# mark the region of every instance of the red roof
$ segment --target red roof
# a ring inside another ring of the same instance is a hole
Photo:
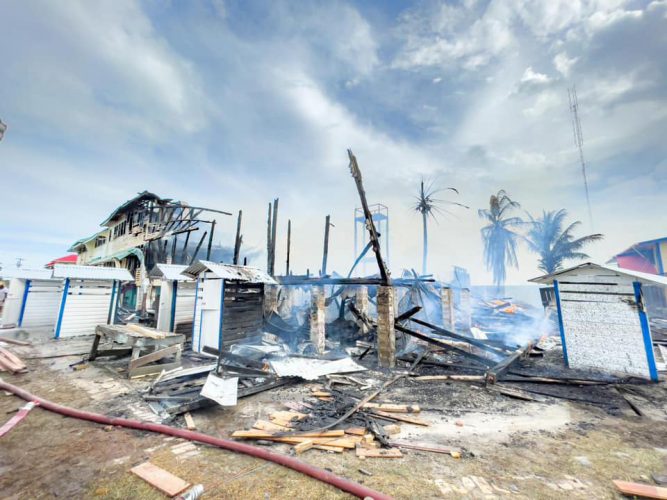
[[[78,256],[75,254],[71,254],[59,258],[52,261],[48,263],[45,267],[48,268],[53,268],[55,264],[76,264],[77,262]]]

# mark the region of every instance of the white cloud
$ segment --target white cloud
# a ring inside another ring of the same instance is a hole
[[[570,76],[571,69],[576,62],[577,62],[578,58],[569,58],[566,52],[560,52],[553,58],[553,63],[556,70],[560,73],[566,78]]]
[[[520,81],[520,83],[524,84],[539,85],[549,84],[552,80],[549,76],[543,73],[535,72],[531,66],[528,66],[524,72]]]

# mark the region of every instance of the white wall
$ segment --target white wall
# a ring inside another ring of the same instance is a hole
[[[569,367],[575,368],[593,369],[612,374],[650,378],[649,364],[637,304],[635,298],[632,278],[622,276],[606,270],[579,270],[559,276],[558,283],[561,314]]]
[[[113,281],[77,280],[71,279],[60,324],[60,329],[55,333],[59,338],[72,336],[91,335],[95,333],[95,327],[100,324],[108,324],[109,310],[111,303]]]

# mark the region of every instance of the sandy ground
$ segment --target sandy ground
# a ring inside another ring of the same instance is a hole
[[[379,401],[419,403],[424,409],[420,416],[432,424],[428,427],[402,425],[400,439],[457,446],[467,451],[461,459],[439,454],[406,450],[401,459],[358,459],[353,452],[334,454],[313,449],[299,458],[398,498],[616,498],[611,479],[650,482],[650,475],[667,473],[667,389],[664,383],[641,387],[641,403],[649,415],[641,418],[625,407],[611,414],[598,406],[554,400],[544,403],[517,401],[470,384],[403,381],[383,394]],[[147,459],[194,484],[204,484],[206,498],[286,499],[347,497],[340,491],[280,466],[249,457],[154,434],[103,426],[62,417],[37,408],[20,424],[0,440],[0,493],[1,498],[82,498],[137,499],[165,497],[128,471]],[[158,421],[136,392],[147,382],[128,381],[100,362],[78,372],[68,366],[82,357],[63,354],[86,352],[92,340],[85,338],[10,349],[25,359],[30,372],[20,375],[2,374],[2,379],[55,402],[107,414]],[[306,384],[277,389],[243,399],[234,409],[212,408],[192,413],[200,431],[225,438],[236,429],[250,428],[256,419],[266,419],[271,412],[284,409],[283,401],[301,401],[310,392]],[[25,402],[0,392],[0,425]],[[287,445],[274,445],[271,450],[282,454],[291,452]],[[185,426],[180,417],[172,425]],[[62,357],[36,359],[45,355]]]

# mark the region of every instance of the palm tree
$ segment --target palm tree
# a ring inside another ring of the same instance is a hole
[[[428,244],[428,220],[429,216],[436,220],[436,213],[449,212],[438,205],[447,204],[460,206],[466,208],[470,208],[460,203],[435,198],[435,194],[448,190],[460,194],[456,188],[450,187],[443,189],[435,189],[432,183],[425,187],[423,178],[421,181],[419,194],[416,198],[418,202],[413,206],[414,210],[422,215],[423,231],[423,246],[422,269],[422,274],[427,274]]]
[[[503,189],[490,197],[489,208],[478,210],[478,216],[489,223],[480,230],[484,244],[484,254],[486,269],[493,271],[493,282],[499,290],[503,286],[506,278],[506,270],[507,266],[519,267],[516,254],[517,244],[521,236],[513,230],[525,222],[518,216],[508,217],[510,212],[521,207],[518,203],[512,200]]]
[[[526,240],[530,249],[540,256],[538,268],[545,273],[550,274],[562,269],[564,260],[575,259],[582,260],[590,257],[585,253],[581,249],[589,243],[603,239],[603,235],[598,233],[576,238],[572,234],[574,229],[582,223],[577,220],[562,230],[568,213],[565,209],[555,211],[543,211],[542,216],[536,219],[529,215],[531,226],[526,236]]]

